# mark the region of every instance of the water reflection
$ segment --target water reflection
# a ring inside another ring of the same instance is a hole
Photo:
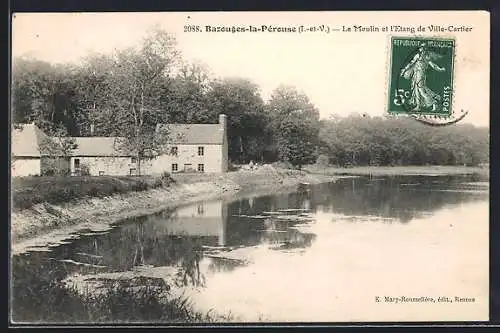
[[[386,218],[393,218],[403,223],[407,223],[415,218],[430,214],[448,205],[456,205],[464,202],[488,199],[488,192],[481,186],[470,184],[479,180],[476,175],[458,177],[438,177],[412,176],[372,179],[365,177],[346,179],[342,179],[334,183],[319,185],[312,193],[312,205],[314,210],[319,210],[323,212],[332,212],[354,216],[376,216]]]
[[[204,287],[207,282],[207,275],[219,272],[230,272],[248,264],[246,261],[224,255],[228,250],[263,245],[275,252],[310,248],[319,235],[308,231],[305,226],[327,218],[336,221],[336,216],[353,223],[375,217],[374,221],[391,221],[407,223],[416,218],[433,214],[446,207],[468,202],[488,199],[488,191],[471,183],[479,181],[475,176],[465,177],[430,177],[356,178],[341,179],[334,183],[312,186],[298,192],[246,198],[230,202],[219,200],[190,205],[174,210],[124,221],[106,233],[87,234],[72,242],[54,248],[52,252],[36,252],[14,257],[14,298],[19,298],[25,288],[40,284],[40,276],[49,284],[73,273],[90,274],[100,272],[116,272],[129,271],[138,266],[169,266],[177,268],[176,283],[180,286]],[[17,307],[28,313],[29,303]],[[42,306],[40,302],[32,306]]]

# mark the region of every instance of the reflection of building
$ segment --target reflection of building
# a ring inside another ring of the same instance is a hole
[[[173,212],[168,220],[160,220],[165,226],[169,234],[178,235],[217,237],[219,246],[224,246],[226,242],[227,212],[227,206],[221,201],[214,201],[212,202],[205,202],[193,205],[182,207]]]

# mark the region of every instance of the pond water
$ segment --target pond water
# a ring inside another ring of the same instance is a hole
[[[114,272],[129,272],[139,267],[161,275],[157,269],[161,267],[176,269],[176,290],[182,291],[199,311],[229,314],[235,321],[299,321],[303,322],[459,320],[488,320],[489,184],[477,176],[407,176],[372,178],[366,177],[344,178],[332,183],[301,187],[295,192],[245,198],[232,201],[209,201],[122,222],[103,232],[80,231],[79,238],[42,252],[33,251],[13,257],[13,317],[20,321],[48,320],[37,317],[49,303],[70,307],[50,291],[54,283],[75,274],[96,274]]]

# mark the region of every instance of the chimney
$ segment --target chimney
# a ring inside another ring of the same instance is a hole
[[[91,123],[90,126],[90,135],[93,136],[94,136],[94,123]]]
[[[220,114],[219,117],[219,123],[221,127],[221,130],[225,131],[226,129],[227,131],[227,116],[224,114]]]

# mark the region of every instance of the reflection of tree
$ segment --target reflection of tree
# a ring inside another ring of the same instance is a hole
[[[265,242],[272,244],[283,243],[290,245],[292,247],[304,247],[308,246],[312,243],[313,235],[305,235],[294,229],[289,228],[295,224],[303,222],[298,217],[296,221],[290,220],[281,220],[270,217],[266,219],[260,219],[248,217],[247,216],[259,215],[265,212],[275,211],[280,209],[297,208],[305,208],[310,202],[311,196],[309,191],[302,191],[298,193],[285,193],[277,195],[271,195],[253,198],[251,205],[249,199],[242,199],[229,204],[228,207],[228,214],[232,217],[227,220],[227,245],[256,245]],[[292,215],[298,212],[290,212]],[[282,212],[285,216],[288,213]]]
[[[200,262],[202,258],[202,252],[201,246],[198,241],[194,241],[187,244],[184,250],[186,251],[185,255],[181,257],[179,265],[180,269],[178,275],[178,282],[181,282],[183,286],[188,286],[191,282],[191,285],[196,286],[205,286],[205,278],[203,274],[201,274],[200,267]]]
[[[170,266],[176,266],[186,273],[186,278],[199,285],[202,277],[198,278],[199,254],[193,254],[193,251],[199,251],[202,245],[216,246],[218,242],[218,236],[205,236],[173,235],[168,232],[168,219],[163,223],[156,223],[159,218],[162,222],[166,217],[160,214],[145,218],[141,218],[137,221],[124,224],[106,234],[90,238],[86,237],[75,241],[73,248],[66,256],[74,256],[76,252],[83,252],[101,256],[101,264],[117,271],[125,271],[130,270],[137,265]]]
[[[136,231],[137,231],[136,235],[135,252],[133,260],[132,266],[136,266],[138,254],[140,255],[140,264],[144,266],[144,226],[142,223],[138,224],[137,223]]]
[[[319,206],[323,207],[328,206],[331,211],[349,215],[368,215],[395,218],[404,223],[424,213],[436,211],[447,205],[451,205],[469,201],[480,200],[487,198],[488,193],[471,193],[456,191],[447,191],[461,188],[459,183],[473,181],[474,177],[443,177],[405,176],[373,180],[366,178],[339,179],[336,183],[324,184],[319,186],[312,192],[311,203],[313,207]]]

